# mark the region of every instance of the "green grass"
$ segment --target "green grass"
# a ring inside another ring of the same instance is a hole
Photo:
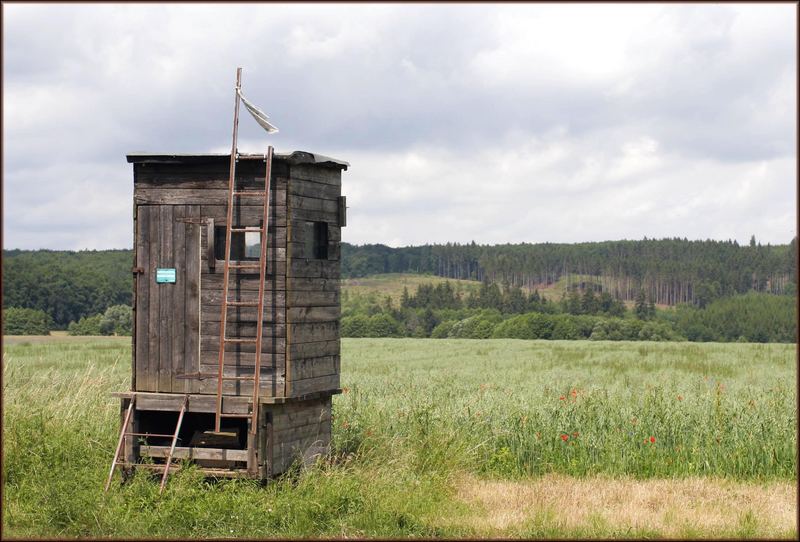
[[[578,478],[604,476],[644,479],[698,477],[760,483],[796,481],[796,369],[793,344],[621,343],[491,340],[343,339],[342,381],[348,392],[334,399],[334,454],[312,469],[296,470],[265,487],[249,481],[206,482],[191,467],[171,477],[165,496],[158,497],[158,484],[142,474],[104,495],[102,489],[118,432],[119,404],[108,393],[129,388],[130,338],[93,338],[80,341],[25,340],[5,345],[3,373],[3,530],[6,537],[297,537],[301,536],[462,537],[486,534],[470,520],[481,511],[457,495],[458,482],[463,476],[503,480],[529,480],[550,472]],[[505,533],[519,536],[554,535],[606,536],[617,531],[599,521],[568,532],[542,520]],[[735,534],[752,523],[729,526]]]

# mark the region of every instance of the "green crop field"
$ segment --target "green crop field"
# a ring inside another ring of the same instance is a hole
[[[119,424],[119,405],[108,393],[127,388],[130,368],[130,338],[18,338],[3,347],[3,530],[5,537],[549,537],[797,537],[797,413],[795,345],[749,344],[483,340],[343,339],[342,381],[346,392],[334,398],[333,454],[311,468],[294,470],[264,487],[249,481],[208,481],[190,467],[171,477],[164,495],[159,497],[158,484],[142,473],[104,494],[102,488],[112,456]]]

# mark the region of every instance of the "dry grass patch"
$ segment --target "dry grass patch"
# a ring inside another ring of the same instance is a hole
[[[475,528],[489,536],[542,535],[617,536],[649,534],[666,537],[797,537],[797,485],[782,481],[761,483],[702,478],[641,480],[601,478],[580,479],[556,475],[549,475],[535,480],[525,481],[497,481],[466,478],[459,484],[459,497],[483,511],[482,515],[474,517]]]

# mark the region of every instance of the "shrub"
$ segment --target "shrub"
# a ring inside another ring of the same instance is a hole
[[[341,327],[341,333],[343,337],[349,337],[356,338],[367,337],[369,332],[369,318],[361,314],[357,314],[355,315],[342,318]]]
[[[431,334],[431,338],[435,338],[439,339],[448,338],[451,331],[455,323],[454,321],[447,320],[449,321],[444,321],[437,325],[433,330]]]
[[[392,317],[388,314],[383,313],[370,316],[368,323],[368,337],[402,337],[403,335],[400,324]]]
[[[3,335],[48,335],[52,325],[52,319],[43,310],[26,308],[12,307],[3,310]]]
[[[483,339],[492,337],[496,326],[503,319],[497,310],[484,310],[479,313],[468,318],[459,321],[454,324],[449,334],[450,337],[459,338]]]
[[[553,317],[539,313],[528,313],[511,318],[498,325],[493,336],[497,338],[538,339],[551,339],[554,323]]]
[[[108,308],[104,314],[100,324],[100,329],[103,335],[126,335],[130,336],[132,332],[132,308],[127,305],[116,305]]]
[[[683,339],[672,329],[671,325],[661,322],[647,322],[642,327],[638,334],[638,339],[646,341],[674,341]]]
[[[101,325],[104,315],[98,314],[96,315],[87,317],[83,317],[77,322],[70,322],[68,329],[68,334],[74,336],[99,335],[103,335]]]
[[[550,339],[557,340],[574,340],[582,337],[574,318],[569,317],[566,315],[559,315],[553,318],[554,324]]]

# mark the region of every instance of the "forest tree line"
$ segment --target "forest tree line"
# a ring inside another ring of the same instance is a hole
[[[797,322],[796,297],[755,292],[749,292],[715,300],[702,308],[686,304],[659,310],[641,289],[632,307],[628,308],[619,300],[593,287],[573,288],[557,301],[549,301],[535,291],[527,295],[518,287],[499,288],[497,284],[484,282],[479,290],[463,294],[446,282],[435,285],[421,283],[413,293],[405,289],[397,304],[389,296],[382,299],[375,294],[343,296],[341,331],[343,337],[371,337],[468,338],[472,339],[501,338],[563,340],[611,340],[751,342],[795,342]]]
[[[704,306],[715,299],[751,291],[778,294],[794,294],[796,290],[797,256],[796,237],[787,245],[762,245],[753,236],[747,245],[739,245],[737,241],[690,241],[686,239],[647,239],[568,244],[556,243],[487,245],[453,243],[394,248],[383,245],[342,245],[342,276],[346,278],[382,273],[421,273],[456,279],[470,279],[522,287],[530,290],[564,280],[568,289],[590,277],[614,297],[633,302],[641,290],[657,304],[673,305],[687,303]]]
[[[389,272],[428,273],[446,277],[476,279],[497,289],[484,292],[496,298],[499,292],[534,291],[538,285],[551,284],[562,279],[573,308],[564,312],[575,316],[596,314],[592,311],[577,313],[575,296],[585,293],[588,283],[597,291],[597,302],[606,307],[621,301],[635,301],[643,295],[649,303],[668,304],[688,303],[702,308],[719,299],[749,292],[792,294],[796,292],[796,239],[787,245],[762,245],[753,238],[748,245],[741,246],[734,241],[692,241],[674,239],[568,244],[512,244],[491,246],[472,243],[393,248],[381,245],[342,245],[342,276],[346,278]],[[44,320],[29,313],[15,313],[32,326],[46,325],[53,329],[66,329],[73,321],[80,330],[81,319],[94,318],[93,323],[111,307],[132,304],[132,250],[68,251],[36,250],[3,250],[3,308],[31,309],[41,311],[47,316]],[[526,297],[524,310],[484,306],[503,314],[548,313],[546,300],[532,301]],[[465,298],[463,310],[475,310],[478,300]],[[523,300],[515,298],[504,302],[521,305]]]

